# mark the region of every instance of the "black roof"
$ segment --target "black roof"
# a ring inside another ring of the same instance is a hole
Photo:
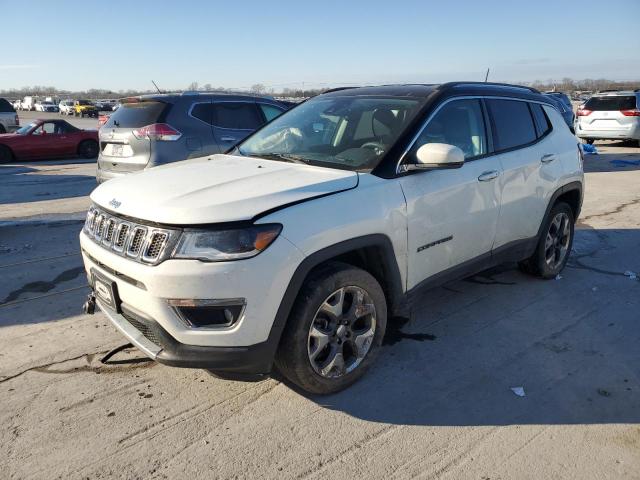
[[[539,91],[531,87],[508,84],[484,82],[451,82],[442,84],[407,84],[337,88],[326,92],[321,95],[340,96],[398,96],[427,98],[434,94],[469,95],[488,95],[517,97],[532,100],[544,101],[547,99],[541,95]]]
[[[248,93],[241,93],[225,91],[226,92],[195,92],[173,93],[163,93],[147,94],[120,98],[124,101],[131,99],[146,100],[157,100],[170,102],[185,98],[198,98],[203,100],[208,99],[222,97],[233,99],[258,99],[273,100],[273,97],[262,95],[256,95]]]

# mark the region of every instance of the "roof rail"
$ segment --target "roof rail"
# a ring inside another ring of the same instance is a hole
[[[438,88],[441,89],[453,88],[453,87],[466,85],[477,86],[493,86],[502,87],[517,88],[521,89],[526,90],[533,93],[540,93],[539,90],[532,87],[525,86],[505,83],[488,82],[466,81],[458,81],[454,82],[448,82],[440,85]]]
[[[361,87],[351,86],[346,86],[342,87],[338,87],[323,91],[321,94],[330,93],[345,90],[350,89],[359,88]]]

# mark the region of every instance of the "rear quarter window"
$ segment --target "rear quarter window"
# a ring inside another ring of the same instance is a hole
[[[103,127],[120,128],[137,128],[156,123],[159,123],[160,119],[164,112],[167,104],[156,101],[144,101],[140,102],[123,103],[109,118]]]
[[[636,97],[631,95],[629,96],[618,96],[596,97],[590,98],[586,103],[583,108],[587,110],[596,111],[610,111],[629,110],[637,108],[636,103]]]
[[[540,138],[545,135],[551,130],[551,126],[550,122],[545,113],[541,105],[536,103],[530,103],[529,105],[534,118],[534,120],[538,136]]]
[[[532,116],[526,101],[488,99],[487,102],[492,118],[494,126],[494,139],[496,146],[496,150],[504,150],[518,147],[534,142],[537,138],[536,132]]]

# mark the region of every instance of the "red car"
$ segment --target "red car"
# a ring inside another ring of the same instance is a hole
[[[0,163],[5,163],[17,160],[24,160],[42,158],[65,157],[78,155],[85,158],[95,158],[98,154],[98,130],[83,130],[76,127],[63,120],[36,120],[10,134],[0,134]]]

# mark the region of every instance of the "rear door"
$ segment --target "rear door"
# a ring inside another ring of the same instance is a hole
[[[628,113],[638,108],[635,95],[609,95],[607,96],[595,96],[589,99],[582,108],[579,114],[580,129],[588,133],[589,131],[612,132],[621,132],[620,137],[627,131],[631,132],[638,121],[638,117]]]
[[[162,122],[169,105],[159,100],[153,99],[151,100],[139,100],[123,103],[109,118],[99,131],[100,153],[98,161],[100,169],[121,172],[130,172],[144,169],[149,161],[151,155],[152,141],[143,136],[134,134],[135,131],[147,126]]]
[[[212,118],[214,137],[221,151],[224,152],[232,147],[258,128],[264,123],[262,115],[256,103],[251,100],[221,100],[213,102],[213,107]]]
[[[487,105],[491,116],[495,150],[502,166],[503,174],[499,182],[501,193],[501,207],[494,247],[496,249],[513,241],[529,239],[536,235],[546,209],[550,196],[555,190],[562,171],[561,161],[557,156],[557,146],[554,141],[552,125],[540,104],[514,99],[486,99]],[[566,129],[566,125],[558,124],[556,128]]]
[[[189,109],[189,115],[190,119],[189,128],[185,129],[186,135],[185,143],[189,151],[188,156],[192,158],[220,153],[220,148],[214,136],[213,121],[213,104],[211,100],[198,100],[193,103]]]

